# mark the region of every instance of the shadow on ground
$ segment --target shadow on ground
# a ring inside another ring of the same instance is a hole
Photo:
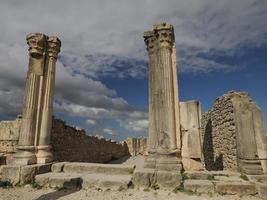
[[[77,192],[81,189],[59,189],[59,190],[46,194],[41,195],[41,196],[34,200],[56,200],[64,196],[66,196],[73,193]]]

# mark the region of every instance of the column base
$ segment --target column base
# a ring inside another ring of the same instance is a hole
[[[53,161],[53,155],[51,151],[51,145],[44,145],[42,146],[37,146],[37,152],[36,156],[37,158],[37,162],[38,164],[42,164],[49,163]]]
[[[10,164],[19,165],[29,165],[36,164],[36,157],[34,153],[35,149],[35,147],[33,146],[18,146],[17,148],[18,152],[14,154],[12,163]]]

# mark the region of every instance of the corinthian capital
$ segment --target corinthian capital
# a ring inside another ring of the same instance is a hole
[[[31,33],[27,35],[26,39],[29,46],[29,52],[31,56],[36,57],[43,55],[45,51],[46,45],[46,40],[47,36],[43,34],[39,33]]]
[[[57,59],[58,53],[60,52],[61,42],[57,37],[53,36],[51,37],[49,37],[47,41],[48,45],[47,48],[47,52],[49,57],[53,57]]]
[[[155,49],[155,43],[156,39],[153,31],[145,31],[143,35],[144,41],[147,47],[147,51],[150,53],[152,53]]]
[[[174,30],[172,25],[167,23],[161,23],[153,26],[154,30],[154,32],[155,36],[158,41],[158,47],[165,47],[172,48],[175,38],[174,35]]]

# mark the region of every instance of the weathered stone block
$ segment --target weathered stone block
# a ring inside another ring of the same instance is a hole
[[[2,173],[2,181],[7,181],[11,183],[12,185],[16,185],[19,184],[20,180],[20,172],[21,168],[20,166],[10,165],[6,165],[8,166],[3,166],[2,171],[3,175]]]
[[[134,171],[133,178],[133,183],[135,187],[149,187],[156,183],[156,176],[155,171],[156,170],[147,168],[143,168],[141,169],[137,169]]]
[[[182,181],[182,177],[180,173],[181,172],[177,172],[161,171],[157,171],[157,182],[159,186],[164,187],[170,188],[174,188],[180,185]]]
[[[213,193],[214,191],[214,185],[211,181],[205,180],[185,180],[184,183],[184,189],[187,190],[188,190],[199,193]]]
[[[215,187],[215,191],[221,194],[229,194],[246,195],[253,195],[257,193],[256,189],[254,184],[247,182],[217,182]]]

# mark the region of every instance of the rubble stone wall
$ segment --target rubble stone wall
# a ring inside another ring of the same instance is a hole
[[[227,93],[221,97],[217,98],[214,103],[213,107],[207,112],[202,114],[201,131],[202,138],[203,144],[203,161],[207,170],[226,170],[237,171],[237,154],[236,131],[236,127],[234,117],[234,108],[231,99],[235,93]]]
[[[120,143],[113,141],[107,140],[103,138],[101,139],[97,137],[87,135],[84,130],[77,130],[76,128],[66,125],[64,121],[58,119],[54,119],[53,121],[51,141],[53,149],[54,157],[55,161],[59,161],[92,162],[102,163],[125,156],[129,155],[128,147],[127,147],[126,143]],[[16,151],[19,135],[20,119],[17,119],[13,121],[0,121],[0,164],[9,164],[12,159],[13,155]]]
[[[103,138],[101,139],[93,136],[89,136],[82,130],[78,130],[73,127],[67,125],[61,120],[53,120],[52,134],[51,141],[53,148],[55,160],[60,161],[90,162],[96,162],[100,163],[107,162],[113,159],[117,159],[129,155],[128,149],[126,144],[118,143],[114,141],[107,140]]]

